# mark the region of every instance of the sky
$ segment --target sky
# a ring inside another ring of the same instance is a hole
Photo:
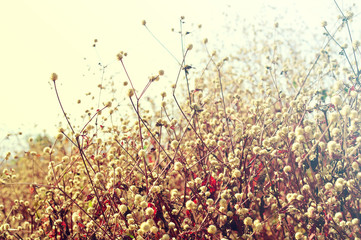
[[[82,114],[77,106],[76,101],[83,98],[86,92],[97,90],[96,86],[100,83],[100,64],[107,66],[106,73],[110,75],[122,72],[121,66],[114,56],[120,51],[125,51],[129,54],[126,60],[127,68],[138,90],[146,84],[150,75],[157,73],[159,69],[165,69],[165,79],[174,79],[178,66],[172,57],[154,40],[141,23],[144,18],[149,28],[174,55],[180,56],[179,20],[181,15],[185,17],[184,29],[196,33],[186,39],[188,43],[200,43],[206,36],[215,48],[221,48],[227,54],[227,45],[237,45],[243,36],[237,31],[245,21],[249,23],[254,20],[266,22],[280,22],[281,25],[298,28],[303,26],[321,33],[320,25],[323,20],[336,21],[336,8],[332,0],[271,0],[223,0],[185,0],[181,1],[159,0],[148,1],[94,0],[64,0],[60,1],[50,0],[14,0],[0,2],[0,22],[1,26],[0,51],[0,105],[2,112],[0,120],[0,152],[9,142],[3,139],[6,134],[20,131],[31,134],[44,130],[51,135],[56,134],[59,121],[64,121],[50,79],[51,72],[55,72],[59,75],[58,86],[63,105],[68,113],[75,118]],[[338,1],[341,8],[346,9],[355,1],[348,0]],[[97,48],[92,47],[94,39],[98,39]],[[150,90],[158,92],[159,86]],[[202,28],[198,30],[197,25],[202,23]],[[118,81],[125,81],[124,77]]]

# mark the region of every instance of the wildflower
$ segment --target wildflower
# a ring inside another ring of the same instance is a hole
[[[286,165],[283,170],[284,170],[285,173],[287,173],[291,172],[292,168],[291,170],[291,166],[287,165]]]
[[[150,82],[158,81],[160,79],[159,76],[160,75],[156,75],[154,76],[150,76],[149,79]]]
[[[171,143],[171,147],[174,149],[176,149],[178,147],[179,143],[177,140],[173,140]]]
[[[191,200],[188,200],[186,203],[186,208],[189,210],[195,209],[197,207],[195,203]]]
[[[228,205],[227,201],[228,200],[226,200],[222,198],[221,200],[220,198],[219,205],[223,207],[227,207],[227,203]]]
[[[352,164],[352,168],[356,171],[360,170],[359,169],[359,164],[357,162],[353,162]]]
[[[303,233],[301,232],[296,232],[295,236],[296,237],[294,238],[298,240],[303,238]]]
[[[297,136],[305,134],[304,133],[304,129],[301,127],[297,126],[295,130],[296,137]]]
[[[330,190],[333,186],[333,184],[329,182],[328,181],[325,185],[325,189],[328,190]]]
[[[254,231],[256,232],[260,232],[262,230],[263,226],[263,225],[257,218],[253,223]]]
[[[150,207],[148,207],[145,211],[146,215],[148,216],[152,216],[154,213],[154,209]]]
[[[349,105],[345,105],[340,112],[342,116],[346,117],[350,114],[351,110],[351,107]]]
[[[338,191],[342,191],[345,183],[345,180],[342,178],[338,178],[335,183],[335,189]]]
[[[337,112],[333,112],[331,113],[330,114],[330,118],[329,118],[331,123],[337,122],[339,118],[339,114]]]
[[[43,153],[48,153],[48,155],[51,151],[51,148],[50,147],[46,147],[43,149]]]
[[[56,73],[52,73],[50,78],[52,81],[56,81],[58,79],[58,75]]]
[[[212,225],[210,225],[207,230],[209,232],[207,233],[214,234],[215,234],[217,230],[216,226]]]
[[[144,25],[146,25],[146,20],[142,20],[142,25],[146,26]]]
[[[182,163],[179,162],[175,162],[174,167],[175,170],[178,171],[182,170],[183,168],[183,167]]]
[[[306,192],[310,191],[310,186],[307,184],[305,184],[304,186],[303,184],[302,191],[306,191]]]
[[[252,218],[248,217],[247,216],[244,220],[244,224],[247,226],[251,226],[253,222]]]
[[[341,212],[337,212],[334,217],[336,219],[340,221],[340,219],[344,218],[343,217],[343,216]]]
[[[125,53],[122,51],[116,55],[117,58],[120,62],[122,60],[124,56],[127,56],[127,53]]]
[[[142,149],[142,151],[141,149],[138,153],[139,157],[144,157],[146,155],[146,151]]]
[[[170,238],[171,237],[167,234],[164,234],[161,239],[164,240],[169,240]]]
[[[257,146],[253,148],[253,153],[257,155],[258,154],[260,153],[261,149],[259,146]]]
[[[237,200],[241,200],[243,196],[243,194],[241,193],[236,193],[235,196]]]
[[[127,95],[128,97],[132,97],[134,94],[134,90],[132,89],[128,89]]]
[[[315,215],[315,213],[316,209],[314,207],[310,206],[307,210],[307,214],[309,218],[313,218]]]
[[[342,100],[340,96],[336,95],[331,98],[331,103],[337,107],[338,107],[342,104]]]
[[[338,145],[335,141],[329,141],[327,145],[327,148],[330,154],[332,153],[337,149]]]
[[[80,221],[80,216],[79,211],[75,211],[77,212],[74,212],[72,216],[72,220],[73,222],[77,222]]]
[[[63,138],[63,134],[61,133],[59,133],[56,137],[57,140],[61,140]]]
[[[128,209],[129,208],[125,205],[123,204],[119,206],[119,211],[124,215]]]
[[[206,204],[209,205],[213,205],[214,201],[213,199],[209,198],[208,200],[207,198]]]
[[[142,201],[140,204],[140,207],[143,208],[147,207],[148,205],[146,201]]]
[[[247,214],[249,211],[249,209],[247,208],[244,208],[240,209],[239,213],[243,215]]]
[[[159,230],[156,226],[152,226],[150,229],[150,233],[151,232],[154,234],[156,234]]]
[[[152,192],[156,193],[160,193],[161,190],[159,186],[154,186],[152,190]]]
[[[140,194],[136,194],[134,198],[134,200],[140,202],[142,200],[142,196]]]
[[[146,232],[150,231],[151,226],[150,226],[148,222],[144,222],[140,225],[140,229],[144,232],[146,233]]]
[[[241,171],[238,169],[234,169],[233,174],[232,172],[232,177],[237,178],[239,178],[241,175]]]
[[[359,225],[360,222],[358,218],[355,218],[351,220],[351,224],[355,226]]]

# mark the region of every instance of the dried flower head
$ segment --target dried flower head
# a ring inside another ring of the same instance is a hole
[[[50,78],[52,81],[56,81],[58,79],[58,75],[56,73],[52,73]]]

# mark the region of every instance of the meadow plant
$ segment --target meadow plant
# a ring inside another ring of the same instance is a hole
[[[22,157],[12,169],[4,168],[1,173],[0,238],[7,239],[265,239],[361,239],[360,224],[361,217],[360,164],[360,115],[358,94],[361,89],[358,61],[360,42],[352,39],[350,24],[354,17],[352,13],[343,14],[342,10],[336,30],[329,29],[326,22],[321,23],[325,33],[326,42],[310,64],[292,47],[280,40],[272,41],[254,33],[255,41],[235,55],[222,58],[218,53],[207,50],[208,38],[201,42],[207,57],[202,70],[198,71],[184,62],[195,47],[191,45],[183,47],[183,55],[171,93],[160,92],[161,104],[149,110],[144,97],[150,86],[162,80],[164,70],[150,77],[143,91],[137,91],[126,68],[127,54],[122,51],[115,56],[127,77],[124,92],[134,115],[126,118],[112,99],[96,110],[86,110],[86,124],[78,128],[74,127],[62,104],[57,84],[62,78],[53,73],[50,78],[69,127],[60,128],[54,142],[40,149],[38,144],[32,145],[33,149]],[[340,43],[336,36],[341,30],[345,30],[349,44]],[[275,24],[273,32],[281,27]],[[182,41],[185,34],[181,32]]]

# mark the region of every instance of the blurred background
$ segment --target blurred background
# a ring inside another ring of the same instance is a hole
[[[159,0],[147,1],[122,1],[116,0],[98,1],[92,0],[64,1],[42,0],[32,1],[22,0],[0,1],[1,36],[0,41],[0,105],[1,109],[0,126],[0,153],[2,157],[5,151],[16,149],[18,142],[28,136],[46,132],[50,136],[56,135],[60,121],[65,127],[65,120],[61,112],[50,78],[51,72],[56,72],[59,77],[57,84],[63,105],[72,120],[81,122],[80,117],[84,112],[84,108],[77,104],[78,99],[86,104],[91,102],[85,93],[92,92],[96,99],[99,92],[97,85],[111,78],[120,84],[127,80],[121,67],[115,56],[120,50],[129,53],[125,61],[127,69],[138,91],[148,82],[148,76],[155,74],[162,68],[166,75],[150,89],[147,95],[158,94],[159,89],[170,89],[170,83],[175,81],[179,66],[173,58],[152,36],[142,24],[143,19],[147,21],[147,26],[172,54],[181,61],[180,17],[184,16],[183,32],[189,31],[184,40],[186,45],[191,42],[195,47],[195,51],[191,53],[187,61],[194,66],[200,65],[202,55],[201,40],[208,37],[210,50],[220,50],[219,54],[225,57],[244,46],[246,37],[243,30],[253,25],[260,27],[271,27],[278,21],[280,28],[293,28],[299,38],[295,40],[321,47],[323,42],[316,43],[317,36],[322,38],[321,22],[325,20],[332,25],[340,14],[334,2],[330,0],[269,0],[231,0],[163,1]],[[345,12],[351,8],[357,18],[359,6],[352,7],[355,1],[347,0],[336,1]],[[356,40],[361,38],[359,29],[353,29]],[[6,137],[21,131],[23,135],[19,137]],[[110,100],[104,93],[99,102]],[[99,40],[94,48],[94,39]],[[313,57],[315,52],[309,52]]]

